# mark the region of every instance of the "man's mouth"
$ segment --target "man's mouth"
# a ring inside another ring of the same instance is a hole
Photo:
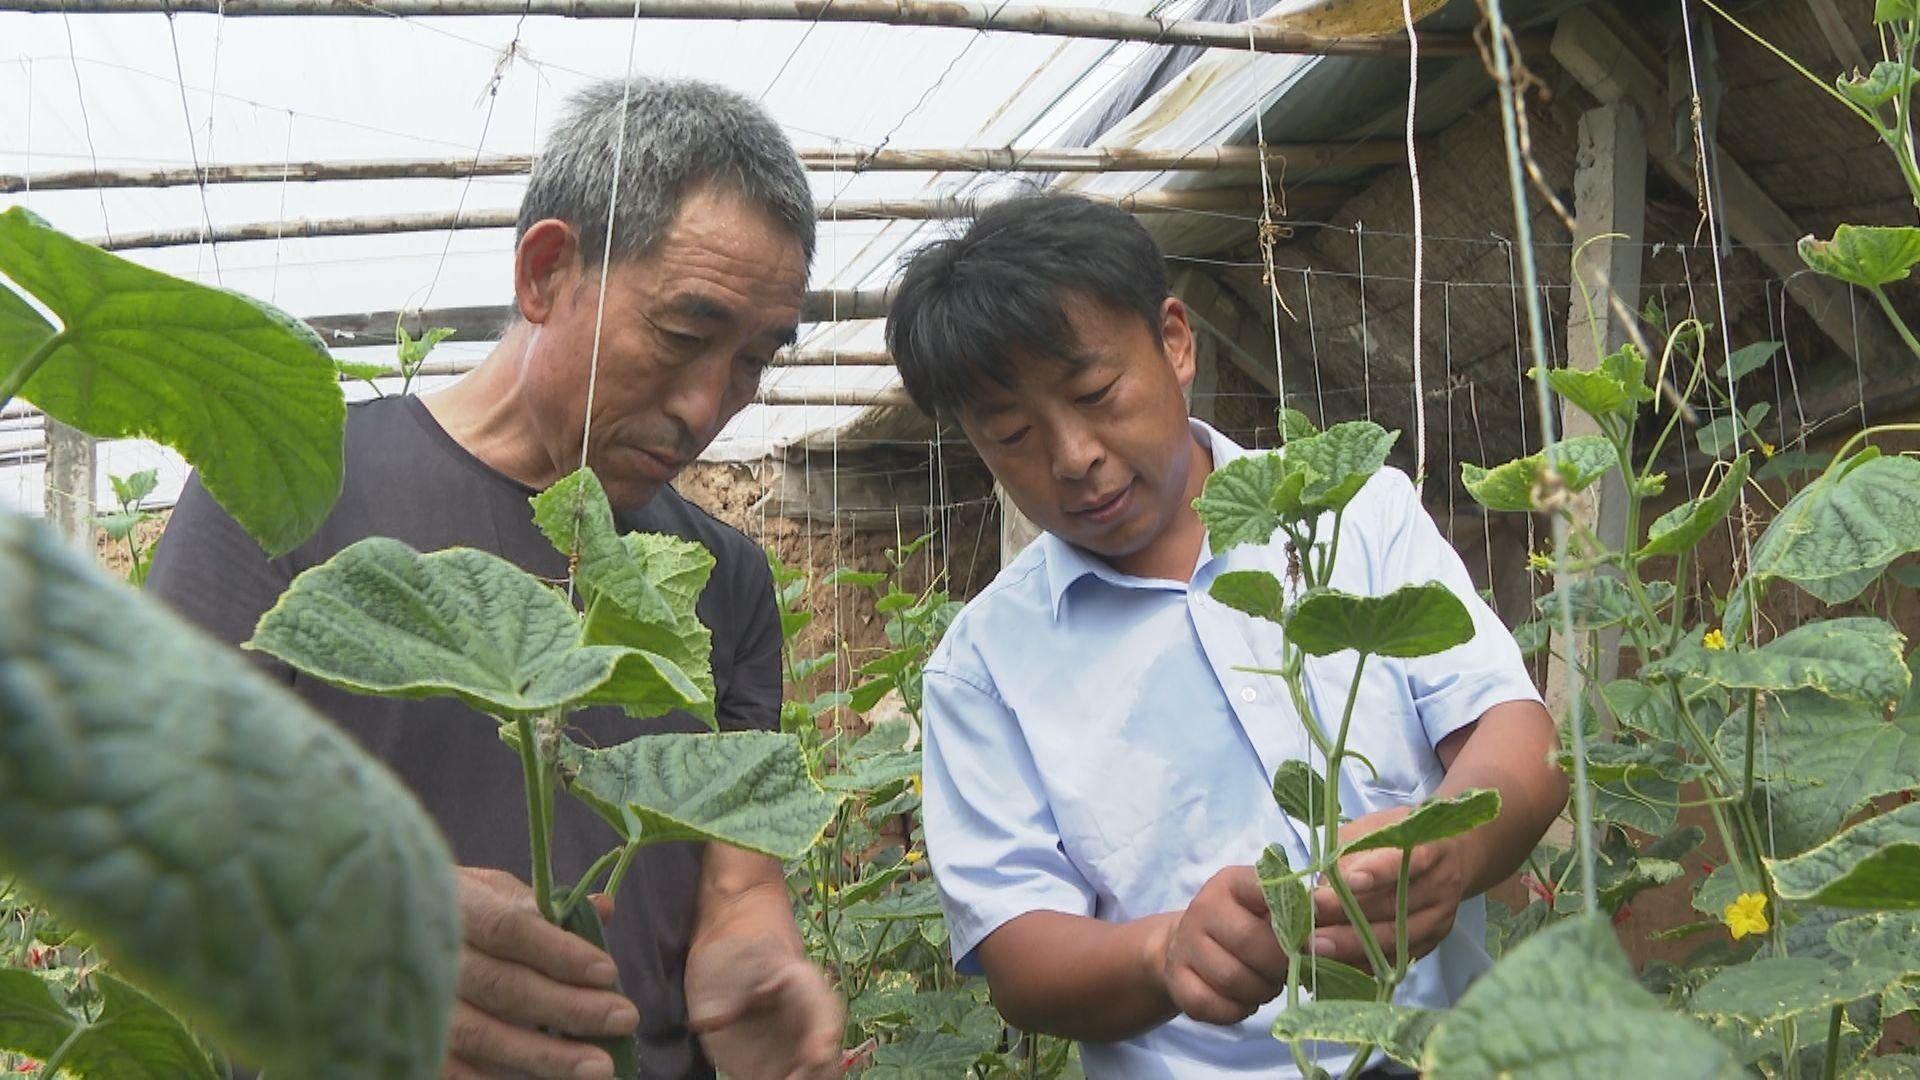
[[[1069,508],[1068,512],[1076,517],[1099,524],[1107,523],[1117,516],[1125,509],[1135,485],[1130,481],[1127,485],[1103,497]]]

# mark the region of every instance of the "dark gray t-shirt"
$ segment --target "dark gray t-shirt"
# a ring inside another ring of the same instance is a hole
[[[188,482],[156,552],[147,589],[219,638],[236,644],[251,638],[257,620],[297,575],[364,537],[392,537],[425,552],[461,545],[492,552],[539,576],[563,578],[567,564],[531,522],[530,489],[486,467],[451,438],[416,397],[358,403],[348,409],[343,495],[315,536],[287,556],[271,561],[193,479]],[[406,701],[355,695],[301,675],[260,653],[247,655],[287,683],[395,771],[419,798],[448,838],[458,864],[503,869],[526,881],[531,874],[521,765],[490,719],[452,699]],[[723,729],[776,728],[781,691],[779,623],[767,564],[759,547],[666,488],[640,510],[615,515],[622,530],[668,533],[700,542],[716,555],[716,567],[696,610],[713,635],[717,714]],[[713,1075],[686,1026],[683,980],[703,847],[685,842],[646,846],[634,859],[606,934],[626,991],[642,1014],[638,1033],[644,1075],[681,1078]],[[564,793],[557,800],[553,853],[557,883],[572,884],[600,854],[620,843],[612,828]],[[602,746],[645,734],[706,729],[685,713],[637,722],[612,707],[600,707],[573,715],[577,739]]]

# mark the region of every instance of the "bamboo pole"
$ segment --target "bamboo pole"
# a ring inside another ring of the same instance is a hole
[[[1409,48],[1405,37],[1355,38],[1328,37],[1266,25],[1155,18],[1094,9],[990,3],[985,0],[382,0],[376,3],[365,0],[0,0],[2,12],[89,14],[126,13],[204,13],[229,17],[322,16],[556,16],[575,19],[650,19],[833,22],[960,28],[1055,36],[1322,56],[1405,57]],[[1469,34],[1429,32],[1421,34],[1421,49],[1428,55],[1472,56],[1477,50]]]
[[[1258,148],[1232,145],[1203,147],[1182,153],[1116,148],[802,149],[796,152],[807,169],[825,172],[1015,172],[1038,173],[1193,172],[1251,172],[1259,166]],[[483,155],[432,159],[316,161],[214,165],[197,171],[191,167],[76,169],[27,174],[0,174],[0,194],[59,190],[136,189],[229,184],[526,176],[535,160],[527,155]],[[1345,143],[1325,142],[1269,144],[1267,161],[1294,174],[1308,169],[1381,167],[1403,163],[1405,151],[1399,143],[1369,140]]]
[[[467,342],[497,339],[515,316],[509,305],[477,305],[405,311],[393,310],[308,317],[305,321],[331,347],[383,346],[395,343],[395,326],[403,321],[415,336],[434,326],[453,329],[453,340]],[[893,286],[880,288],[815,290],[807,293],[802,304],[803,323],[842,322],[885,318],[893,296]],[[821,361],[791,358],[811,353],[784,353],[775,362],[776,366],[831,366],[833,354],[826,353]],[[864,353],[839,353],[841,364],[878,363],[882,360],[856,359],[879,355]]]
[[[438,211],[412,214],[270,221],[215,225],[209,232],[204,225],[118,234],[88,241],[105,250],[118,251],[217,243],[485,229],[515,228],[518,211],[507,208],[452,213]],[[1259,192],[1249,187],[1194,190],[1159,190],[1112,198],[1096,197],[1132,212],[1191,212],[1253,215],[1259,208]],[[846,200],[819,205],[817,212],[822,220],[946,220],[971,217],[981,203],[976,201],[937,197],[916,199]],[[1290,207],[1323,207],[1352,193],[1348,187],[1327,185],[1295,185],[1287,190]]]

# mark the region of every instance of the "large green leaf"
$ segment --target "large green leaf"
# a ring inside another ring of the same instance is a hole
[[[1547,453],[1543,451],[1501,465],[1490,470],[1465,462],[1461,465],[1463,481],[1470,495],[1489,510],[1523,512],[1534,510],[1532,489],[1546,468]],[[1604,436],[1592,435],[1561,440],[1554,448],[1555,459],[1563,485],[1569,493],[1583,490],[1617,465],[1618,459],[1611,443]]]
[[[799,858],[820,838],[839,801],[811,780],[798,738],[767,731],[699,735],[669,734],[646,736],[603,749],[588,749],[566,740],[560,746],[560,776],[567,789],[607,819],[625,838],[647,844],[678,840],[714,841],[784,859]]]
[[[1775,341],[1761,341],[1743,347],[1733,352],[1725,363],[1714,372],[1718,379],[1737,381],[1766,365],[1783,347],[1783,343]]]
[[[876,1048],[873,1066],[861,1075],[879,1080],[944,1080],[967,1075],[981,1056],[993,1049],[996,1038],[990,1034],[963,1034],[941,1031],[916,1030]]]
[[[1307,964],[1302,976],[1302,985],[1320,1001],[1375,1001],[1379,996],[1379,983],[1362,970],[1331,958],[1308,955],[1301,958]]]
[[[1892,560],[1920,548],[1920,461],[1901,456],[1883,457],[1869,450],[1811,482],[1780,511],[1753,548],[1748,578],[1761,589],[1774,578],[1790,581],[1829,604],[1853,600]],[[1726,614],[1727,625],[1744,625],[1746,618],[1746,589],[1737,589]]]
[[[245,1057],[292,1076],[426,1075],[438,1071],[453,998],[458,942],[451,855],[412,795],[346,736],[237,654],[96,571],[46,528],[0,514],[0,739],[0,862],[69,925],[87,933],[120,971]]]
[[[249,298],[171,278],[65,236],[18,206],[0,215],[0,271],[44,304],[63,324],[58,345],[23,388],[21,395],[61,421],[102,438],[151,438],[177,448],[197,469],[208,491],[273,555],[283,554],[314,533],[339,494],[343,473],[344,398],[328,351],[313,332],[284,313]],[[0,347],[20,338],[22,319],[0,311]],[[0,372],[10,368],[22,358],[0,353]]]
[[[1623,580],[1610,574],[1582,578],[1560,586],[1536,600],[1535,606],[1549,627],[1557,630],[1563,626],[1563,619],[1570,613],[1575,631],[1590,631],[1631,623],[1641,626],[1647,619]],[[1674,590],[1670,582],[1652,581],[1645,584],[1644,593],[1656,612],[1664,608],[1672,599]]]
[[[1331,589],[1311,589],[1295,606],[1285,625],[1289,640],[1311,656],[1323,656],[1346,650],[1398,658],[1413,658],[1440,653],[1472,639],[1475,625],[1463,603],[1443,583],[1403,586],[1384,596],[1362,596]]]
[[[1279,579],[1267,571],[1251,570],[1247,571],[1230,571],[1219,575],[1209,588],[1208,595],[1221,604],[1247,614],[1277,623],[1285,623],[1285,591]]]
[[[1596,368],[1589,370],[1566,368],[1549,369],[1546,373],[1548,384],[1554,392],[1590,416],[1601,419],[1612,418],[1630,420],[1635,416],[1639,404],[1653,400],[1654,392],[1646,380],[1644,355],[1634,346],[1629,344],[1602,359]],[[1529,377],[1539,376],[1536,368]]]
[[[1277,769],[1272,784],[1273,796],[1280,809],[1294,819],[1312,826],[1325,825],[1326,780],[1309,762],[1297,758],[1284,761]]]
[[[1881,61],[1874,64],[1870,73],[1862,74],[1857,71],[1851,76],[1842,76],[1836,79],[1836,88],[1845,97],[1865,109],[1874,110],[1891,101],[1900,93],[1902,85],[1912,85],[1919,82],[1912,67],[1904,62]],[[1907,6],[1911,8],[1911,0],[1907,0]]]
[[[1289,442],[1281,454],[1293,469],[1306,470],[1307,478],[1298,497],[1303,510],[1310,513],[1342,510],[1384,464],[1399,433],[1365,420],[1340,423],[1315,436]]]
[[[1852,618],[1814,622],[1802,625],[1759,648],[1706,649],[1698,632],[1685,639],[1670,655],[1644,668],[1643,677],[1658,679],[1694,678],[1730,690],[1782,691],[1811,689],[1840,699],[1885,706],[1900,698],[1907,688],[1910,675],[1903,658],[1903,638],[1893,626],[1878,619]]]
[[[1566,1077],[1572,1080],[1617,1076],[1732,1078],[1744,1075],[1731,1051],[1702,1027],[1665,1009],[1636,982],[1611,927],[1596,917],[1578,917],[1553,925],[1522,942],[1469,990],[1451,1012],[1441,1018],[1425,1045],[1423,1074],[1431,1080],[1480,1080],[1487,1077]]]
[[[697,704],[703,696],[674,665],[659,656],[619,646],[578,646],[579,618],[560,593],[497,556],[464,547],[423,555],[398,541],[372,537],[347,547],[324,564],[302,573],[261,621],[247,647],[267,652],[310,674],[358,692],[400,697],[454,696],[497,717],[536,713],[588,701],[644,702],[674,708]]]
[[[0,969],[0,1049],[45,1061],[65,1046],[61,1069],[78,1077],[112,1080],[213,1080],[216,1074],[208,1054],[176,1018],[141,991],[103,970],[89,975],[102,997],[98,1013],[91,1022],[59,1005],[44,981],[28,971]]]
[[[1832,240],[1821,241],[1809,235],[1799,242],[1799,252],[1804,262],[1815,271],[1861,287],[1876,288],[1906,280],[1916,264],[1920,264],[1920,228],[1840,225]]]
[[[1730,413],[1716,418],[1699,429],[1696,436],[1701,452],[1709,458],[1716,458],[1732,449],[1740,442],[1752,443],[1764,441],[1759,434],[1761,424],[1772,410],[1772,403],[1763,401],[1751,405],[1742,416]]]
[[[1687,761],[1663,744],[1595,742],[1587,746],[1587,775],[1589,782],[1603,784],[1622,783],[1636,785],[1649,780],[1662,780],[1679,783],[1700,779],[1712,771],[1706,763]],[[1571,752],[1562,752],[1558,758],[1562,770],[1571,775],[1573,758]]]
[[[1431,801],[1416,808],[1408,816],[1380,829],[1357,838],[1343,846],[1343,854],[1390,848],[1405,850],[1465,833],[1490,822],[1498,815],[1501,800],[1498,792],[1491,789],[1476,789],[1442,800]]]
[[[1784,898],[1835,907],[1892,910],[1920,910],[1920,804],[1911,804],[1859,823],[1824,844],[1790,859],[1768,863],[1779,895]]]
[[[1765,957],[1724,968],[1694,994],[1690,1003],[1694,1012],[1705,1015],[1731,1015],[1765,1023],[1846,1004],[1879,994],[1901,979],[1900,973],[1867,963],[1838,969],[1810,956]]]
[[[12,370],[53,337],[57,330],[26,301],[0,281],[0,375]]]
[[[1257,876],[1268,906],[1270,920],[1278,940],[1290,955],[1299,955],[1312,929],[1312,905],[1307,888],[1292,871],[1285,855],[1277,845],[1269,845],[1259,856],[1256,866]]]
[[[1373,1002],[1323,1000],[1302,1002],[1285,1010],[1276,1020],[1272,1030],[1274,1038],[1284,1041],[1299,1039],[1338,1042],[1351,1046],[1372,1045],[1396,1061],[1415,1069],[1419,1066],[1424,1043],[1442,1014],[1433,1010]]]
[[[1202,495],[1195,502],[1195,508],[1207,532],[1211,548],[1217,555],[1240,545],[1267,543],[1282,524],[1281,516],[1270,505],[1275,488],[1284,480],[1289,471],[1278,452],[1248,454],[1217,469],[1206,480]]]
[[[672,704],[713,723],[714,684],[711,668],[711,634],[696,614],[696,605],[714,567],[714,556],[697,542],[659,534],[617,534],[612,510],[599,481],[590,469],[582,469],[562,479],[532,499],[535,522],[558,551],[572,555],[577,549],[576,574],[589,614],[583,644],[614,645],[642,650],[669,660],[700,692],[700,701],[684,705]]]
[[[1742,452],[1710,494],[1693,499],[1667,512],[1653,522],[1649,529],[1647,542],[1637,554],[1640,559],[1677,554],[1691,549],[1725,518],[1737,501],[1749,475],[1750,455]]]
[[[1837,700],[1815,692],[1804,691],[1780,695],[1766,712],[1762,736],[1755,749],[1756,777],[1768,786],[1761,808],[1771,817],[1766,830],[1778,854],[1797,854],[1828,839],[1857,810],[1877,796],[1910,788],[1920,781],[1920,713],[1902,711],[1889,722],[1880,707]],[[1746,725],[1743,711],[1723,725],[1716,739],[1723,761],[1742,762],[1746,752]]]

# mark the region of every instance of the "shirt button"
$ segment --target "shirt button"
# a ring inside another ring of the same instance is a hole
[[[1241,700],[1246,703],[1253,703],[1257,698],[1257,691],[1251,687],[1243,687],[1240,692]]]

